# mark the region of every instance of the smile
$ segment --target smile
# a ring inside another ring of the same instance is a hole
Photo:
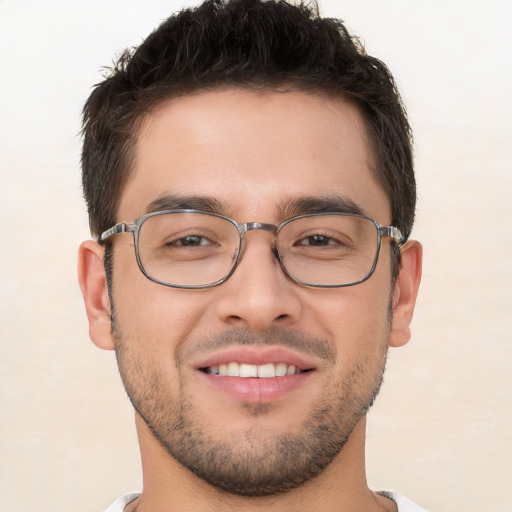
[[[289,365],[283,362],[275,364],[273,363],[259,365],[231,362],[230,363],[204,368],[204,370],[207,374],[232,377],[253,378],[271,378],[288,376],[301,373],[308,370],[302,370],[293,365]]]
[[[219,392],[223,395],[229,395],[239,402],[252,403],[268,403],[279,399],[301,388],[314,377],[321,361],[313,356],[304,356],[283,346],[252,345],[248,346],[236,345],[224,348],[205,358],[201,358],[193,364],[200,378],[214,394],[211,399]]]

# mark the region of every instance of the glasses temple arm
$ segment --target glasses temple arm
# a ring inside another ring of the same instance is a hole
[[[380,227],[381,235],[382,236],[388,236],[392,238],[399,246],[401,246],[406,243],[407,239],[407,238],[403,236],[403,235],[399,229],[393,226],[383,226],[385,227]]]
[[[120,223],[103,232],[100,236],[99,241],[103,242],[112,236],[122,233],[130,232],[134,232],[135,229],[133,225],[131,225],[124,223]]]

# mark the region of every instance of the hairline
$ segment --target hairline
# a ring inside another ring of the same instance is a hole
[[[198,86],[187,91],[171,93],[149,102],[139,111],[127,125],[129,147],[123,154],[124,162],[122,178],[112,205],[113,221],[118,222],[117,216],[122,196],[135,170],[140,133],[145,120],[150,116],[172,102],[188,97],[211,92],[234,91],[246,91],[262,95],[270,93],[276,93],[285,94],[293,92],[300,92],[319,97],[343,102],[354,107],[362,120],[364,143],[367,150],[367,163],[371,174],[383,191],[388,200],[391,216],[393,216],[392,194],[389,185],[384,178],[384,174],[378,170],[383,164],[380,148],[375,131],[356,98],[341,90],[335,90],[327,85],[324,89],[319,85],[311,85],[303,84],[298,81],[289,81],[282,84],[275,84],[271,83],[264,85],[251,82],[237,84],[223,83],[211,86]],[[98,238],[105,226],[99,226],[99,233],[94,233]]]

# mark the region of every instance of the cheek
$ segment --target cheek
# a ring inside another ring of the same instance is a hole
[[[113,297],[116,322],[125,338],[136,338],[143,343],[145,347],[151,346],[153,351],[167,354],[171,351],[175,352],[183,340],[193,332],[208,309],[204,291],[181,290],[163,286],[147,279],[137,266],[134,254],[127,250],[120,250],[116,255],[113,276]]]
[[[391,298],[390,276],[382,276],[375,274],[368,281],[351,287],[336,289],[314,290],[314,296],[309,299],[309,313],[315,317],[314,321],[324,332],[328,339],[332,340],[336,347],[339,359],[348,358],[352,354],[356,358],[382,351],[383,346],[387,345],[390,326],[389,319],[389,306]]]

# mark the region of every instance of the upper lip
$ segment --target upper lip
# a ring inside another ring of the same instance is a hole
[[[202,369],[229,363],[234,362],[259,366],[271,363],[285,363],[288,365],[293,365],[300,370],[312,370],[316,368],[315,362],[307,359],[287,348],[279,346],[257,345],[249,346],[234,346],[222,349],[203,359],[194,365],[197,369]]]

